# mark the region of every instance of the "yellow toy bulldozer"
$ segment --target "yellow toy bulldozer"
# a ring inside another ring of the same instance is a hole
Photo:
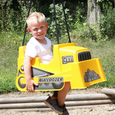
[[[69,43],[65,44],[60,44],[54,45],[53,50],[53,57],[52,61],[48,64],[45,64],[41,63],[40,58],[36,58],[32,60],[31,70],[32,76],[35,82],[39,84],[38,86],[35,86],[35,91],[56,91],[61,90],[64,86],[65,82],[67,82],[69,81],[71,85],[71,89],[78,89],[85,88],[89,86],[106,80],[101,64],[100,60],[99,58],[95,59],[91,59],[91,55],[89,49],[83,47],[75,46],[75,44],[73,43]],[[25,50],[26,46],[20,46],[19,49],[18,68],[18,72],[16,80],[16,84],[17,88],[21,91],[26,91],[26,81],[24,71],[23,63]]]
[[[53,57],[52,61],[48,64],[44,64],[40,62],[42,61],[38,57],[33,59],[31,65],[31,75],[34,81],[40,85],[34,87],[35,89],[35,91],[56,91],[60,90],[64,87],[65,83],[66,82],[70,82],[71,86],[71,89],[77,89],[86,88],[91,85],[101,82],[106,81],[106,80],[102,67],[101,63],[99,58],[95,59],[91,59],[91,55],[89,49],[83,47],[75,46],[75,44],[73,43],[59,44],[59,38],[57,37],[58,44],[53,46]],[[16,84],[17,88],[21,91],[26,91],[26,81],[25,76],[23,63],[24,59],[26,46],[24,46],[25,35],[24,33],[24,37],[23,41],[22,46],[19,47],[18,67],[18,70],[16,80]],[[67,31],[68,32],[69,42],[71,42],[70,39],[67,25],[67,21],[66,23]],[[66,20],[66,15],[65,17],[65,22]],[[26,32],[26,27],[25,29],[25,34]],[[30,5],[31,7],[31,3],[30,1]],[[62,5],[63,7],[63,3],[62,1]],[[55,12],[55,16],[56,18],[56,14]],[[29,16],[29,11],[28,14]]]

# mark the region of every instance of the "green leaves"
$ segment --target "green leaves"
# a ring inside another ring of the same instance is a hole
[[[101,16],[100,31],[103,37],[107,36],[109,40],[110,39],[113,39],[115,35],[115,8],[112,8],[112,6],[107,4],[108,5],[103,6],[103,10],[104,8],[103,13]]]
[[[5,1],[9,1],[7,0],[0,0],[0,4],[2,8],[5,4],[7,2]]]
[[[56,4],[55,6],[56,10],[56,14],[57,24],[59,37],[65,35],[66,33],[66,27],[64,14],[62,5],[60,4]],[[56,38],[56,26],[55,21],[54,8],[53,4],[50,4],[49,10],[51,14],[50,18],[47,18],[47,20],[49,23],[49,28],[48,33],[49,33],[51,38],[54,37],[52,38]],[[72,18],[70,14],[69,9],[66,8],[65,11],[66,16],[67,20],[67,22],[69,25],[67,26],[71,26],[71,24],[70,24],[72,20]]]

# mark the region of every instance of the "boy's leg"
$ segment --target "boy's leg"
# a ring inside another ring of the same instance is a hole
[[[58,94],[57,101],[58,99],[58,104],[60,107],[64,106],[65,102],[65,99],[67,94],[71,89],[70,82],[65,82],[65,85],[63,89],[59,91],[58,90]]]
[[[65,99],[67,94],[71,89],[71,87],[70,82],[67,82],[66,81],[65,86],[62,90],[58,92],[58,97],[57,98],[59,107],[62,109],[63,114],[61,115],[69,115],[69,114],[65,106]]]

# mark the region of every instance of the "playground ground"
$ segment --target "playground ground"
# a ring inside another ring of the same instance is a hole
[[[70,114],[71,115],[115,115],[115,105],[113,104],[105,104],[107,105],[103,104],[105,105],[93,106],[88,107],[82,108],[84,107],[80,108],[75,107],[72,109],[68,109],[68,110]],[[31,111],[31,109],[25,112],[24,111],[10,110],[5,109],[1,109],[0,111],[0,115],[58,115],[55,112],[51,111],[43,111],[45,112],[41,111],[43,112],[37,111]],[[39,96],[37,97],[46,96],[50,93],[34,92],[36,93],[22,92],[14,92],[16,93],[12,93],[4,94],[0,95],[0,98],[7,98],[22,97],[34,97]],[[89,94],[102,93],[100,92],[101,88],[100,89],[90,88],[89,88],[88,89],[78,90],[71,90],[68,94],[68,95],[77,94]]]

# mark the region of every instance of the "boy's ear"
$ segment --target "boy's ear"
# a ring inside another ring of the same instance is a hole
[[[46,23],[46,24],[47,29],[49,24],[47,23]]]
[[[30,34],[31,32],[30,28],[27,28],[27,30]]]

